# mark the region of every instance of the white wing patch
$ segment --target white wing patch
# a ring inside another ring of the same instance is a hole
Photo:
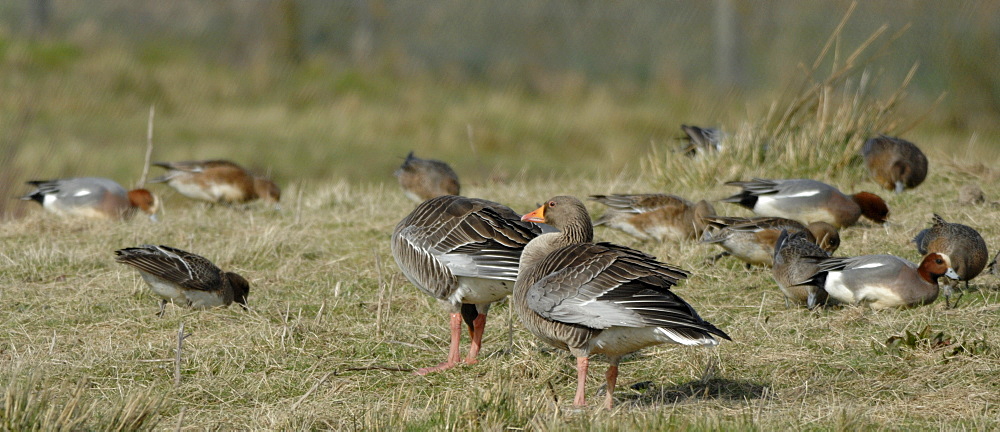
[[[808,197],[817,195],[822,191],[814,189],[815,190],[808,190],[788,195],[779,195],[782,197],[787,198],[791,198]]]
[[[78,197],[90,195],[94,192],[88,189],[83,189],[73,194],[74,197]]]
[[[870,263],[866,264],[856,267],[853,268],[853,270],[863,269],[876,268],[884,266],[885,264],[875,262],[877,263]]]

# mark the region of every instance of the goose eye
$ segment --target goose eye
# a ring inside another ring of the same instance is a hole
[[[554,201],[550,201],[549,203],[548,201],[548,206],[550,207],[554,207],[556,206],[556,202]]]

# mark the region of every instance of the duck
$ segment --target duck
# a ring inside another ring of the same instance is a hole
[[[790,302],[800,305],[804,305],[811,310],[818,306],[827,305],[829,297],[823,286],[814,282],[803,284],[799,283],[807,279],[819,271],[816,257],[824,258],[829,256],[828,251],[813,242],[808,230],[791,231],[782,228],[775,244],[773,260],[772,276],[785,298],[786,309]]]
[[[223,271],[209,260],[199,255],[165,245],[141,245],[137,247],[124,248],[115,251],[116,262],[135,268],[152,291],[161,298],[158,316],[162,317],[167,302],[195,309],[203,309],[227,306],[235,302],[246,308],[250,285],[248,281],[237,273]]]
[[[870,176],[875,182],[887,190],[893,190],[897,193],[901,193],[906,189],[912,189],[921,184],[927,176],[928,168],[928,160],[922,151],[913,143],[900,138],[881,134],[868,140],[864,143],[861,153]]]
[[[793,232],[803,232],[806,239],[818,245],[827,253],[833,253],[839,248],[840,238],[838,230],[827,222],[813,222],[806,225],[794,220],[776,217],[754,217],[750,218],[713,216],[705,219],[715,230],[706,230],[702,237],[701,242],[719,245],[729,254],[751,265],[771,266],[776,249],[775,245],[782,230]]]
[[[535,224],[520,221],[520,215],[504,205],[487,200],[450,195],[442,195],[424,201],[397,224],[391,237],[391,253],[404,276],[421,291],[442,303],[450,312],[451,343],[448,356],[445,361],[436,366],[417,369],[414,373],[421,375],[447,370],[461,363],[459,351],[462,320],[468,326],[471,337],[471,347],[463,363],[475,365],[481,346],[487,315],[491,304],[508,296],[512,291],[518,272],[518,265],[523,247],[541,232]]]
[[[688,277],[689,273],[637,250],[609,243],[593,243],[593,226],[583,202],[572,196],[555,196],[537,209],[521,217],[522,221],[549,224],[560,231],[536,236],[525,247],[520,259],[520,268],[511,302],[524,327],[543,341],[557,348],[567,350],[576,358],[577,384],[574,406],[586,405],[585,386],[590,356],[603,353],[611,363],[606,374],[607,387],[604,407],[612,409],[620,359],[625,355],[649,346],[665,343],[674,343],[691,346],[716,346],[719,342],[715,337],[731,340],[726,333],[701,318],[691,305],[669,289],[679,281]]]
[[[27,184],[34,186],[34,190],[19,199],[37,201],[46,211],[65,216],[117,220],[126,220],[141,212],[148,214],[151,220],[156,221],[160,202],[158,197],[146,189],[140,188],[126,191],[126,189],[116,182],[107,178],[91,177],[81,177],[51,180],[29,180]]]
[[[958,280],[964,281],[967,289],[969,282],[983,271],[989,258],[985,241],[978,231],[966,225],[946,222],[941,216],[935,213],[932,217],[932,227],[921,230],[913,240],[920,254],[926,254],[934,252],[948,255],[952,261],[953,267],[958,276]],[[946,284],[945,289],[946,298],[950,299],[952,292],[952,284]]]
[[[694,203],[678,196],[658,193],[649,193],[645,194],[627,194],[591,195],[589,199],[609,207],[594,224],[620,230],[630,235],[643,240],[654,240],[662,242],[669,240],[679,241],[699,238],[708,225],[704,218],[716,214],[713,206],[705,200]]]
[[[683,139],[687,141],[687,145],[678,150],[687,156],[692,157],[715,152],[720,152],[723,148],[722,141],[725,136],[723,132],[716,128],[704,128],[696,126],[682,124],[681,128],[685,135]]]
[[[406,197],[418,203],[422,202],[428,199],[443,195],[460,195],[460,184],[457,174],[447,163],[437,160],[416,158],[412,150],[394,174],[403,190]]]
[[[153,183],[164,183],[176,190],[182,195],[195,200],[227,205],[246,203],[260,199],[266,203],[274,205],[276,209],[280,207],[281,190],[274,182],[265,177],[255,175],[236,163],[228,160],[210,160],[167,162],[156,162],[151,165],[167,169],[167,173],[149,181]]]
[[[812,179],[792,179],[774,180],[755,178],[749,181],[732,181],[724,184],[742,188],[742,192],[721,200],[725,202],[734,203],[749,209],[760,216],[773,216],[796,220],[806,224],[814,222],[826,222],[840,229],[854,225],[862,215],[879,224],[885,223],[889,215],[889,208],[883,199],[877,195],[867,192],[861,192],[851,195],[846,195],[833,186]]]
[[[905,259],[891,255],[867,255],[851,257],[814,257],[816,261],[816,272],[803,278],[797,285],[809,284],[822,287],[832,299],[845,304],[866,304],[875,310],[913,307],[932,303],[939,295],[938,279],[943,276],[953,279],[958,277],[947,254],[931,253],[924,256],[919,266]]]

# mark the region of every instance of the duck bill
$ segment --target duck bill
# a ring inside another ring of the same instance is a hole
[[[960,278],[956,271],[952,268],[949,267],[946,272],[945,275],[947,277],[954,280],[959,280]]]
[[[544,205],[529,213],[522,216],[520,221],[527,222],[544,223],[545,221],[544,210],[545,206]]]

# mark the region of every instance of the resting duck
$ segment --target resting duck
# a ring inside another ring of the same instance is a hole
[[[698,239],[708,225],[704,218],[715,214],[714,207],[703,199],[696,204],[677,196],[662,194],[638,194],[632,195],[615,194],[611,195],[591,195],[589,199],[605,205],[610,208],[593,224],[597,226],[603,225],[620,230],[640,239],[664,241],[668,239],[677,240]]]
[[[470,329],[472,343],[465,363],[474,364],[480,349],[487,313],[492,303],[502,299],[511,293],[518,273],[518,263],[523,247],[541,232],[534,224],[520,221],[519,215],[506,206],[489,201],[450,195],[445,195],[424,201],[397,225],[391,237],[392,255],[405,276],[422,291],[447,305],[450,310],[451,343],[446,361],[436,366],[419,369],[415,373],[422,375],[452,368],[460,362],[459,349],[462,319]]]
[[[921,150],[911,142],[899,138],[882,135],[866,141],[861,151],[865,164],[872,179],[881,186],[888,190],[893,190],[897,193],[901,193],[905,189],[912,189],[922,183],[926,177],[928,169],[928,160]]]
[[[724,202],[736,203],[761,216],[774,216],[797,220],[804,223],[808,223],[820,221],[829,223],[839,229],[854,225],[862,215],[880,224],[886,222],[890,211],[885,202],[877,195],[866,192],[860,192],[849,196],[844,194],[834,187],[818,181],[807,179],[770,180],[756,178],[750,181],[733,181],[724,184],[743,188],[742,192],[722,200]]]
[[[460,184],[457,175],[447,163],[438,160],[422,159],[415,157],[411,150],[402,164],[394,173],[406,196],[412,200],[419,203],[431,198],[443,195],[460,195]]]
[[[37,188],[20,199],[24,200],[33,200],[42,205],[45,210],[61,215],[120,220],[128,219],[140,211],[149,214],[151,220],[157,220],[156,213],[159,207],[159,199],[146,189],[136,189],[127,191],[115,181],[105,178],[83,177],[42,181],[34,180],[27,183]]]
[[[245,307],[249,290],[249,282],[241,276],[233,272],[224,272],[207,259],[195,254],[167,246],[142,245],[138,247],[126,248],[115,251],[117,262],[135,267],[154,293],[161,298],[159,317],[163,314],[165,306],[168,301],[184,306],[199,309],[227,306],[234,301]]]
[[[681,125],[682,130],[686,136],[687,145],[679,150],[687,156],[699,156],[705,154],[716,152],[720,152],[723,148],[722,143],[725,134],[718,129],[714,128],[702,128],[697,126]]]
[[[958,280],[965,281],[966,288],[968,288],[968,281],[979,275],[985,267],[989,258],[987,248],[983,237],[974,229],[968,226],[956,223],[948,223],[940,215],[932,214],[932,226],[919,232],[913,240],[920,254],[937,253],[945,254],[950,257],[953,268],[958,276]],[[945,297],[950,298],[952,288],[951,284],[945,284]]]
[[[824,288],[831,298],[843,303],[852,304],[867,304],[875,310],[897,307],[909,307],[928,304],[934,301],[939,293],[938,277],[945,276],[954,279],[958,277],[952,267],[949,257],[944,254],[932,253],[925,256],[918,266],[904,259],[890,255],[869,255],[853,257],[816,257],[817,269],[816,273],[803,278],[800,284],[811,284]]]
[[[805,305],[810,309],[827,304],[828,295],[823,286],[813,281],[801,283],[819,272],[816,257],[824,258],[828,256],[827,252],[811,240],[809,231],[802,230],[790,233],[787,229],[782,229],[777,240],[774,251],[772,275],[785,297],[786,308],[790,301],[800,305]]]
[[[833,253],[840,246],[840,238],[838,230],[827,222],[813,222],[806,225],[790,219],[774,217],[755,217],[751,218],[714,216],[705,218],[715,230],[706,230],[700,241],[707,243],[717,244],[729,254],[751,265],[759,265],[772,266],[776,248],[774,248],[782,229],[794,233],[803,232],[806,240],[818,245],[827,253]]]
[[[201,161],[157,162],[152,164],[169,170],[166,174],[149,181],[153,183],[164,182],[188,198],[213,203],[230,205],[248,202],[260,199],[267,203],[272,204],[277,208],[280,200],[280,188],[269,179],[251,173],[236,163],[226,160],[205,160]]]
[[[526,246],[520,260],[520,270],[512,299],[514,309],[527,329],[547,343],[570,352],[577,358],[578,381],[574,405],[585,405],[585,384],[590,355],[605,354],[611,363],[606,375],[607,384],[605,406],[611,408],[621,357],[645,347],[669,342],[687,345],[718,345],[715,336],[730,340],[727,334],[700,318],[691,306],[669,289],[678,281],[689,276],[686,272],[638,251],[609,243],[592,243],[593,229],[586,207],[574,197],[556,196],[536,210],[523,216],[521,220],[552,225],[560,231],[539,235]]]

